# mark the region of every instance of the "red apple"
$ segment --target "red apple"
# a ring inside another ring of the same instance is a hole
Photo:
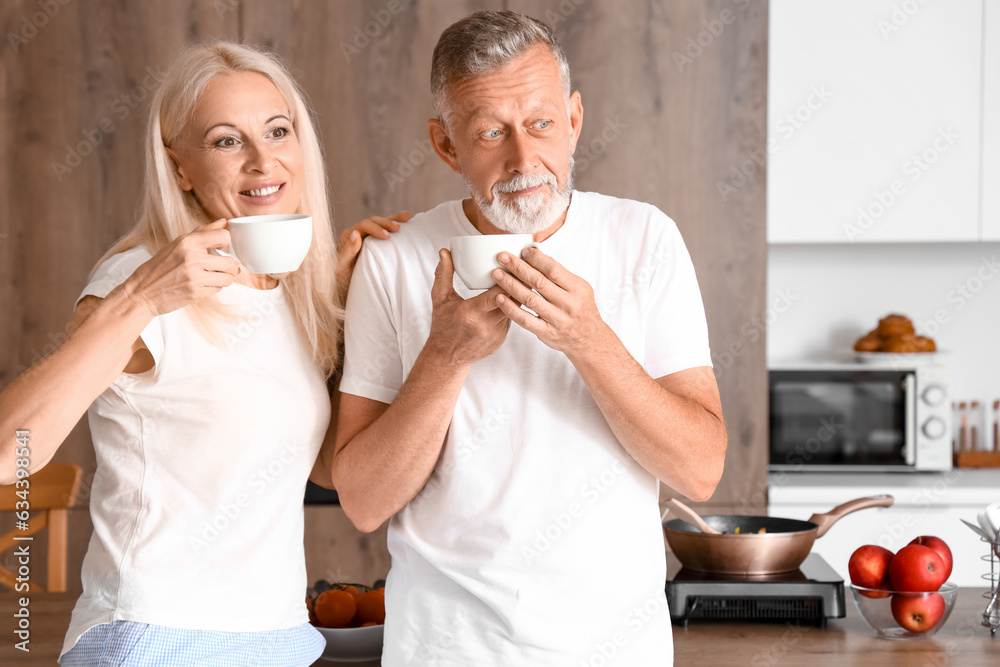
[[[891,610],[894,618],[899,625],[910,632],[923,632],[934,627],[944,614],[946,607],[944,598],[938,593],[931,593],[925,596],[904,595],[898,594],[893,595],[891,602]]]
[[[849,574],[852,584],[866,588],[887,591],[892,591],[888,568],[894,554],[887,549],[874,545],[864,545],[855,550],[849,561]],[[875,593],[868,591],[859,591],[862,595],[875,598],[888,597],[888,593]]]
[[[911,591],[916,592],[937,591],[946,580],[946,575],[944,563],[939,555],[932,549],[926,546],[910,544],[904,547],[894,556],[889,565],[890,578],[893,588],[897,591]]]
[[[952,571],[953,561],[952,552],[946,543],[940,538],[933,536],[920,536],[912,541],[910,544],[916,544],[928,547],[935,551],[941,558],[944,564],[944,578],[946,582]]]

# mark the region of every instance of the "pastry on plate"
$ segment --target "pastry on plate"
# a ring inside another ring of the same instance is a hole
[[[914,335],[915,331],[912,321],[903,315],[891,314],[879,320],[878,331],[880,336],[886,339],[907,334]]]
[[[858,339],[854,346],[854,350],[860,352],[878,352],[882,343],[882,338],[879,336],[877,328],[864,336]]]
[[[898,354],[927,353],[936,351],[936,344],[931,338],[924,336],[917,336],[911,319],[901,314],[889,314],[879,320],[878,327],[870,331],[855,341],[854,350],[860,353],[885,353]]]

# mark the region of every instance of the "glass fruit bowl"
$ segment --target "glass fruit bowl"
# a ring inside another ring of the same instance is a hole
[[[855,604],[860,614],[868,626],[880,637],[890,639],[921,639],[931,637],[945,624],[953,609],[957,598],[958,586],[947,581],[936,592],[894,592],[870,589],[851,584],[850,587]]]

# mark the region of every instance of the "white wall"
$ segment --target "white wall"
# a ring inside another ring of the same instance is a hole
[[[792,245],[770,245],[768,272],[767,352],[769,364],[777,362],[837,358],[849,359],[855,339],[876,326],[879,318],[891,312],[904,314],[914,320],[918,333],[932,336],[942,352],[939,359],[950,367],[953,398],[989,401],[1000,397],[1000,243],[944,243],[940,244]]]

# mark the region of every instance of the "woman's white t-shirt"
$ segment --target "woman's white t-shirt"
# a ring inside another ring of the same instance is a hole
[[[305,486],[329,423],[330,404],[325,381],[287,303],[283,287],[262,291],[234,283],[217,294],[233,316],[216,322],[214,343],[204,336],[183,309],[153,318],[141,335],[156,364],[144,374],[121,374],[87,411],[98,465],[91,485],[86,485],[94,530],[82,568],[83,592],[75,607],[61,654],[71,649],[85,630],[104,622],[129,620],[176,628],[222,631],[261,631],[293,627],[308,621],[304,598],[307,585],[303,543],[303,498]],[[104,297],[151,256],[141,247],[118,254],[102,264],[82,294]]]

